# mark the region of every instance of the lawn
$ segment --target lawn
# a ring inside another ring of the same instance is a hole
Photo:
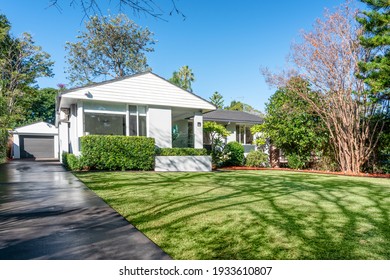
[[[123,216],[175,259],[385,259],[390,260],[390,179],[363,178],[278,171],[224,171],[208,173],[166,173],[144,172],[82,172],[76,174],[83,182]]]

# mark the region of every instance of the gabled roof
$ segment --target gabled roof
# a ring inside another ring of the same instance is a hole
[[[45,122],[41,121],[42,122],[39,122],[24,126],[20,127],[14,129],[13,133],[16,134],[58,134],[58,130],[55,126],[55,125]]]
[[[109,102],[137,104],[165,106],[172,107],[198,109],[207,112],[216,109],[214,105],[200,97],[194,94],[184,90],[155,74],[150,72],[146,72],[126,77],[103,82],[87,86],[76,88],[66,91],[61,95],[59,108],[63,107],[67,107],[78,100],[102,101]]]
[[[203,120],[207,121],[224,122],[244,123],[255,124],[259,124],[263,122],[262,118],[256,115],[245,112],[239,111],[221,110],[217,110],[215,111],[214,111],[203,114]]]

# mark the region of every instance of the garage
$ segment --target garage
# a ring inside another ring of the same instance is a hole
[[[58,158],[58,129],[54,125],[44,122],[39,122],[27,126],[16,128],[13,132],[13,147],[12,151],[14,159],[35,158],[35,159],[52,158]]]
[[[20,136],[20,158],[53,158],[54,152],[54,136],[35,136],[27,135],[25,136]]]

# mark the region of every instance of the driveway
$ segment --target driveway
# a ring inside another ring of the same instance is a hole
[[[160,248],[135,228],[97,196],[73,175],[65,170],[58,161],[13,161],[6,164],[0,165],[0,259],[121,259],[144,259],[148,260],[171,259]]]

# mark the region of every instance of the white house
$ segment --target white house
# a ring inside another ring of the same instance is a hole
[[[33,124],[17,128],[11,132],[13,136],[12,155],[14,159],[25,158],[58,158],[58,129],[54,125],[44,122],[39,122]]]
[[[163,148],[173,146],[172,131],[174,127],[180,131],[181,135],[186,135],[185,144],[197,148],[203,148],[203,114],[216,109],[214,105],[194,94],[180,88],[151,72],[147,72],[127,77],[99,83],[65,91],[57,97],[57,118],[56,123],[59,129],[59,153],[66,152],[80,155],[80,137],[91,134],[110,135],[145,136],[154,138],[157,146]]]
[[[256,145],[253,144],[253,141],[256,137],[256,135],[252,135],[250,128],[254,125],[263,123],[263,119],[257,115],[252,114],[245,112],[239,111],[219,110],[206,113],[203,116],[204,121],[212,121],[224,125],[230,133],[230,135],[226,137],[225,141],[226,143],[230,142],[235,141],[243,145],[245,153],[246,154],[251,151],[256,149]],[[210,145],[210,138],[209,140],[206,134],[205,136],[204,145]]]

